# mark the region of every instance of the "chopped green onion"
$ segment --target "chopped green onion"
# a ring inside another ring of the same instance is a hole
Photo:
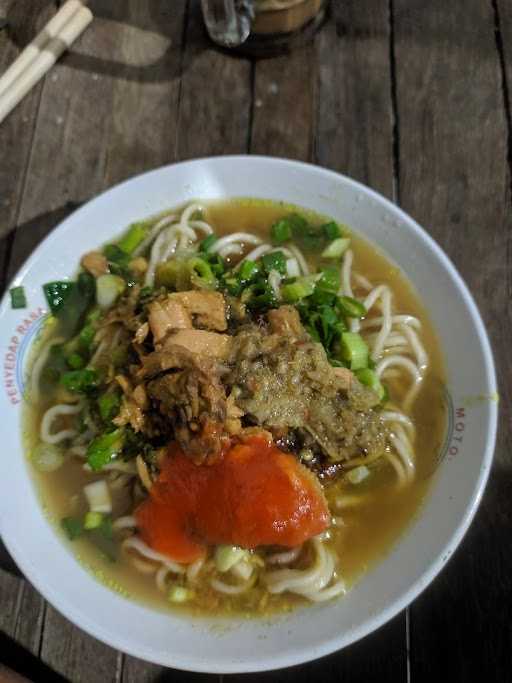
[[[67,390],[73,393],[88,393],[96,389],[99,383],[99,376],[96,370],[89,368],[85,368],[80,370],[74,370],[64,373],[61,378],[61,382]]]
[[[323,232],[327,239],[332,240],[336,240],[341,237],[343,233],[339,225],[333,221],[331,221],[321,226],[320,230]],[[322,254],[323,256],[326,254]]]
[[[91,348],[96,332],[95,328],[90,324],[86,324],[82,329],[79,334],[79,339],[82,345],[88,350]]]
[[[350,363],[350,369],[357,370],[368,367],[369,352],[368,347],[362,338],[358,333],[348,332],[343,332],[341,336],[341,354],[343,359]]]
[[[190,589],[186,588],[182,586],[174,585],[169,588],[168,593],[168,601],[175,603],[184,603],[190,601],[194,596],[194,591]]]
[[[124,236],[118,241],[118,246],[126,255],[132,255],[135,250],[144,240],[147,234],[147,230],[144,223],[133,223]]]
[[[315,287],[315,276],[304,276],[306,277],[299,278],[293,283],[281,285],[281,294],[285,302],[290,303],[295,303],[313,294]]]
[[[343,255],[350,245],[350,238],[336,238],[331,244],[326,247],[322,253],[322,258],[339,258]]]
[[[83,272],[79,274],[76,282],[64,281],[48,283],[42,286],[52,314],[60,321],[63,333],[72,336],[75,332],[85,313],[90,306],[94,298],[95,286],[95,279],[91,274]]]
[[[221,256],[217,253],[205,252],[200,252],[196,255],[208,263],[215,277],[220,278],[224,273],[226,268],[225,263]]]
[[[64,457],[58,446],[41,442],[35,449],[31,458],[36,469],[42,472],[54,472],[62,466],[64,462]]]
[[[199,251],[202,252],[208,252],[215,243],[217,242],[218,238],[215,234],[212,233],[202,240],[199,246]]]
[[[111,274],[106,274],[99,276],[96,280],[96,300],[100,308],[106,309],[113,305],[119,296],[122,294],[126,287],[126,283],[120,276]]]
[[[61,520],[61,524],[69,540],[73,541],[77,538],[82,534],[84,530],[82,521],[76,518],[72,517],[66,517]]]
[[[227,293],[233,296],[239,296],[243,288],[243,285],[237,277],[228,277],[223,280],[222,284]]]
[[[340,285],[340,274],[339,269],[330,267],[322,269],[322,273],[321,277],[318,281],[317,286],[321,289],[333,292],[338,292]]]
[[[364,317],[367,313],[365,306],[359,301],[351,297],[345,296],[340,296],[337,300],[337,305],[338,309],[341,313],[347,317],[356,318],[360,318]]]
[[[90,511],[86,513],[84,520],[84,530],[92,530],[101,527],[104,517],[104,515],[100,512],[94,512]]]
[[[335,292],[325,289],[317,285],[309,301],[312,307],[323,306],[334,306],[336,300],[336,296]]]
[[[118,245],[114,244],[106,245],[103,251],[105,256],[109,262],[117,265],[122,267],[126,267],[130,259],[129,255],[122,249]]]
[[[119,393],[115,392],[107,393],[101,395],[98,400],[98,406],[101,417],[103,421],[108,422],[112,420],[118,413],[121,405],[121,398]]]
[[[223,545],[216,546],[214,557],[215,565],[218,571],[224,573],[228,571],[247,554],[245,550],[237,546]]]
[[[124,434],[122,429],[116,429],[115,431],[104,434],[94,439],[89,445],[87,451],[87,462],[93,471],[99,471],[116,457],[122,450],[124,442]]]
[[[171,290],[184,291],[188,286],[189,280],[186,266],[183,261],[176,259],[172,259],[158,265],[155,272],[155,288],[164,287]]]
[[[307,250],[313,251],[317,251],[322,241],[322,237],[319,233],[317,229],[310,225],[304,217],[296,213],[292,213],[281,220],[288,222],[291,229],[293,239]]]
[[[347,478],[349,482],[355,485],[359,484],[363,481],[370,475],[370,471],[365,465],[361,465],[351,470],[347,473]]]
[[[292,224],[287,218],[283,218],[272,225],[271,230],[271,239],[273,243],[278,244],[282,244],[292,239]]]
[[[84,368],[86,364],[86,360],[78,353],[74,352],[69,355],[66,360],[69,366],[73,369],[79,370]]]
[[[191,285],[199,289],[205,289],[212,290],[217,288],[217,281],[209,264],[204,260],[195,256],[187,261],[187,265]]]
[[[53,315],[57,315],[72,291],[75,287],[75,283],[71,281],[57,281],[55,282],[51,282],[43,285],[43,290],[51,312]]]
[[[24,286],[18,286],[10,289],[11,303],[11,309],[21,309],[27,307],[27,302],[25,294]]]
[[[286,268],[286,257],[282,251],[277,251],[267,254],[263,255],[261,260],[264,268],[268,275],[273,269],[282,275],[285,275],[287,271]]]
[[[266,280],[261,279],[248,287],[242,292],[241,297],[242,303],[246,304],[249,308],[254,309],[271,308],[277,304],[274,292]]]
[[[261,267],[257,262],[249,260],[245,260],[240,266],[238,270],[238,277],[240,281],[244,284],[252,280],[261,273]]]
[[[355,372],[355,373],[358,380],[364,385],[368,387],[374,391],[382,403],[386,395],[386,390],[384,386],[381,382],[375,371],[369,368],[363,368]]]

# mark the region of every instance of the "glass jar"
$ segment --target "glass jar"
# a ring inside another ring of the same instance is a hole
[[[285,52],[308,41],[314,34],[325,18],[328,0],[202,0],[203,15],[208,32],[212,40],[220,46],[256,56],[268,56]]]

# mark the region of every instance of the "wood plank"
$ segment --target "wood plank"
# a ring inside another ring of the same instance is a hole
[[[493,0],[493,5],[495,9],[495,19],[496,29],[500,31],[497,37],[500,50],[502,50],[504,65],[506,70],[507,90],[508,97],[510,98],[510,89],[512,86],[512,5],[506,0]],[[508,104],[510,110],[510,100]]]
[[[90,3],[96,18],[91,27],[48,77],[42,98],[17,231],[14,240],[10,270],[11,274],[49,230],[74,208],[112,183],[132,174],[173,160],[175,152],[175,124],[178,101],[182,27],[185,0],[175,1],[172,14],[166,1],[153,2],[150,7],[132,0],[126,3]],[[120,680],[122,659],[115,651],[80,632],[48,605],[41,647],[41,658],[59,673],[74,681],[97,681]],[[26,612],[28,622],[34,616]]]
[[[42,623],[44,611],[44,600],[27,581],[0,569],[0,604],[2,608],[0,612],[0,632],[12,638],[29,653],[38,655],[42,629]],[[16,667],[19,657],[17,652],[13,653],[14,661],[7,662],[7,658],[2,657],[2,661]]]
[[[213,675],[192,673],[171,669],[148,663],[132,657],[125,658],[122,680],[122,683],[206,683],[206,681],[219,681],[219,677]]]
[[[329,21],[317,37],[319,66],[318,103],[318,122],[315,157],[319,164],[341,172],[369,185],[389,197],[393,197],[393,116],[392,111],[388,14],[387,3],[375,3],[370,0],[346,0],[333,4]]]
[[[370,0],[347,0],[342,3],[333,3],[329,21],[317,37],[318,80],[317,91],[317,122],[315,152],[315,161],[367,184],[390,198],[394,198],[393,122],[390,52],[390,32],[386,3],[375,3]],[[406,616],[404,611],[377,632],[326,660],[330,664],[314,663],[309,666],[311,680],[327,676],[329,680],[369,681],[374,680],[396,682],[407,680]]]
[[[185,42],[182,85],[179,116],[179,128],[176,142],[177,158],[182,159],[214,155],[244,153],[247,149],[252,96],[251,89],[251,65],[248,60],[229,55],[214,48],[205,31],[202,20],[199,0],[190,0]]]
[[[125,3],[105,3],[95,0],[89,3],[96,20],[49,76],[42,99],[20,218],[20,229],[16,232],[10,269],[11,274],[61,216],[115,182],[139,172],[174,160],[179,83],[176,75],[179,64],[185,0],[177,0],[171,14],[166,0],[158,0],[149,5],[131,0]]]
[[[250,146],[251,153],[311,161],[314,149],[314,142],[316,103],[316,57],[314,45],[309,45],[288,55],[255,62],[254,73],[254,93],[252,126]]]
[[[39,83],[0,126],[0,148],[2,152],[2,161],[0,165],[0,239],[13,229],[18,216],[25,179],[25,173],[29,158],[43,83]],[[31,40],[37,31],[48,19],[52,11],[51,4],[42,0],[20,0],[16,3],[9,0],[0,0],[0,17],[6,17],[10,23],[8,29],[0,31],[0,75],[14,61],[25,44]]]
[[[509,596],[512,589],[512,558],[509,541],[512,507],[508,472],[512,469],[511,440],[511,392],[512,368],[508,342],[512,333],[509,301],[512,275],[511,252],[510,170],[507,163],[507,125],[502,95],[500,65],[495,43],[492,3],[466,2],[463,9],[440,0],[433,0],[427,6],[420,0],[394,0],[399,127],[401,201],[405,209],[418,219],[450,254],[471,288],[489,329],[501,377],[501,428],[494,471],[477,517],[465,541],[441,576],[412,606],[412,640],[411,669],[412,681],[453,680],[506,680],[510,677],[509,654],[512,633]]]

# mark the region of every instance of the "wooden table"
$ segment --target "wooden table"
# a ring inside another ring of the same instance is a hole
[[[416,682],[488,680],[497,683],[512,680],[512,492],[511,391],[512,381],[511,254],[511,166],[512,2],[502,0],[335,0],[332,15],[314,44],[291,55],[261,62],[238,58],[216,51],[205,37],[196,0],[90,0],[96,19],[84,36],[0,128],[0,274],[3,286],[40,240],[72,210],[106,188],[141,171],[186,158],[231,153],[267,154],[311,161],[352,176],[396,201],[422,224],[450,255],[476,297],[491,336],[501,382],[501,427],[492,476],[476,519],[460,548],[434,583],[405,611],[373,635],[339,653],[300,668],[254,676],[245,680],[284,681]],[[36,681],[115,682],[199,681],[207,677],[162,669],[115,651],[89,637],[65,620],[26,582],[4,552],[0,581],[0,661]],[[12,28],[0,32],[0,73],[36,29],[54,11],[53,2],[37,0],[0,0],[0,17],[8,15]]]

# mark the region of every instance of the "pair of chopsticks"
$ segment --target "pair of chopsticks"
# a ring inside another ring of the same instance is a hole
[[[32,88],[52,67],[63,52],[71,46],[92,21],[93,16],[90,10],[82,4],[81,0],[68,0],[35,38],[21,53],[15,61],[0,78],[0,124]]]

